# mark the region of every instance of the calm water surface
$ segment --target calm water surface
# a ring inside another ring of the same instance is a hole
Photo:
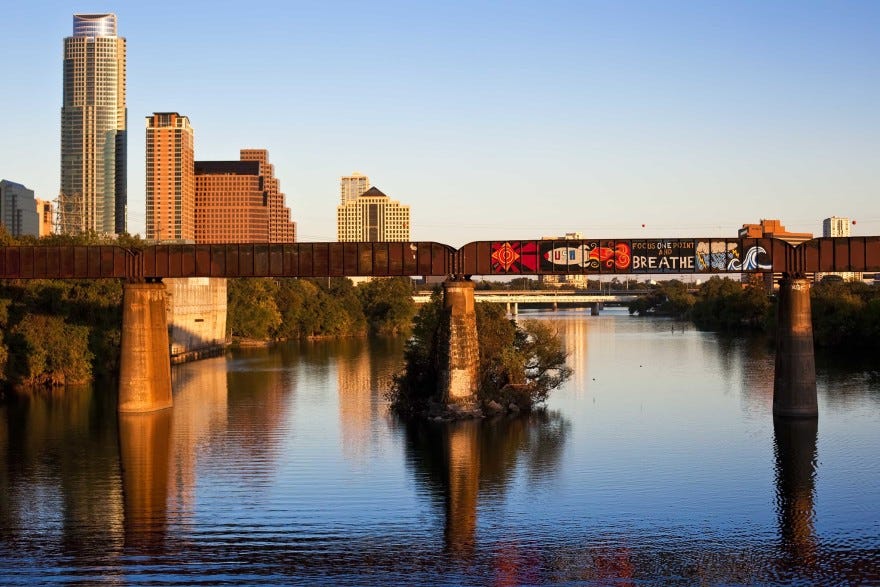
[[[155,414],[117,416],[112,388],[17,399],[0,410],[0,584],[266,584],[623,585],[880,584],[880,367],[819,361],[819,422],[775,422],[771,416],[773,356],[763,341],[721,338],[672,321],[570,311],[531,315],[555,323],[564,335],[576,374],[550,401],[546,412],[529,417],[442,425],[406,426],[388,415],[383,395],[401,360],[403,340],[345,340],[295,344],[275,349],[246,350],[174,369],[174,408]]]

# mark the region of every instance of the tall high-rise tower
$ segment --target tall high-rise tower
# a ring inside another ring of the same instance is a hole
[[[851,232],[850,219],[841,217],[831,217],[823,220],[823,237],[847,237],[851,236]]]
[[[174,112],[156,113],[146,119],[146,238],[160,240],[182,240],[193,241],[195,237],[194,220],[195,187],[194,176],[194,143],[193,130],[187,117]]]
[[[73,36],[64,38],[63,102],[61,118],[61,185],[58,202],[58,233],[73,234],[90,231],[106,234],[126,232],[127,181],[126,172],[127,126],[126,91],[126,40],[117,36],[116,14],[75,14],[73,18]]]
[[[370,188],[369,177],[361,174],[358,172],[354,172],[348,176],[342,176],[340,179],[340,204],[343,205],[354,200]]]

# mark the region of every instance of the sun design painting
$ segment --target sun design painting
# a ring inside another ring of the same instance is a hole
[[[537,244],[533,241],[527,241],[523,242],[516,241],[512,242],[492,242],[491,265],[492,273],[536,273],[538,263]]]

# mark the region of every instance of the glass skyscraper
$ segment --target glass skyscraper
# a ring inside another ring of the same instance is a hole
[[[117,36],[116,14],[75,14],[73,18],[73,36],[64,39],[63,101],[61,127],[61,185],[58,203],[58,233],[75,234],[92,231],[102,234],[118,234],[126,231],[127,180],[126,173],[127,126],[126,91],[126,40]]]

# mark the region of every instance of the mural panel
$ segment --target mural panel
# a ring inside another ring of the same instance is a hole
[[[535,241],[507,241],[503,242],[493,242],[491,248],[491,270],[493,274],[505,274],[536,273],[538,268],[538,247]]]
[[[551,240],[529,241],[491,241],[491,273],[496,274],[566,274],[629,273],[660,274],[669,273],[760,272],[773,270],[769,241],[765,239],[641,239],[637,240]]]
[[[741,259],[738,258],[730,260],[727,266],[727,270],[737,272],[762,271],[767,271],[772,270],[772,262],[768,250],[760,244],[752,244],[747,247]]]
[[[688,273],[695,272],[696,246],[693,240],[660,239],[656,240],[632,240],[632,273]]]
[[[541,273],[555,273],[570,274],[627,271],[631,263],[631,251],[630,244],[626,241],[539,241],[540,265]]]
[[[728,271],[728,266],[732,260],[739,260],[739,254],[740,246],[739,241],[715,240],[709,241],[703,240],[697,242],[696,251],[696,270],[701,272]]]

